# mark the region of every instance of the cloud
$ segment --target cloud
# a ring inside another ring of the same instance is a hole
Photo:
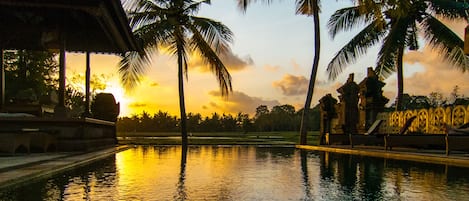
[[[281,80],[273,82],[273,86],[277,88],[280,88],[284,96],[293,96],[302,95],[306,94],[308,87],[309,81],[303,76],[296,76],[288,74],[286,74]]]
[[[247,113],[253,115],[257,107],[261,105],[266,105],[270,108],[277,105],[280,105],[280,102],[276,100],[265,100],[259,97],[253,97],[239,91],[235,91],[226,98],[221,96],[221,93],[217,91],[210,91],[209,94],[211,97],[216,99],[216,101],[209,102],[209,106],[203,106],[203,108],[208,109],[214,108],[225,113],[235,113],[242,112]]]
[[[270,72],[277,72],[280,68],[281,67],[277,65],[273,66],[269,65],[265,65],[264,68],[265,71]]]
[[[134,102],[136,103],[132,103],[128,105],[128,107],[133,108],[144,108],[148,106],[148,104],[144,103]]]
[[[441,54],[435,51],[432,51],[429,47],[425,47],[422,52],[409,52],[404,57],[405,64],[404,65],[404,69],[408,64],[420,65],[424,68],[421,72],[417,72],[408,77],[405,77],[404,84],[404,93],[407,93],[411,95],[427,95],[432,92],[441,92],[447,97],[451,92],[455,85],[459,85],[461,94],[469,95],[469,76],[468,72],[463,73],[462,71],[453,67],[444,61]],[[387,86],[396,88],[396,78],[395,74],[386,80]]]
[[[237,71],[241,71],[245,69],[247,67],[254,64],[254,63],[251,57],[249,56],[242,58],[230,51],[226,53],[218,56],[220,57],[220,58],[226,67],[230,72]],[[200,55],[195,54],[191,56],[189,63],[189,67],[193,69],[196,69],[201,72],[211,72],[210,67],[204,63]]]
[[[292,65],[294,71],[301,71],[301,67],[300,66],[296,61],[292,59],[291,61],[291,65]]]

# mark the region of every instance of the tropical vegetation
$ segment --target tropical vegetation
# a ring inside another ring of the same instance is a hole
[[[203,117],[201,114],[188,113],[187,118],[187,126],[188,132],[194,133],[199,132],[235,132],[240,133],[263,132],[294,131],[298,131],[301,121],[302,109],[296,111],[294,107],[290,105],[281,105],[275,106],[270,109],[266,105],[261,105],[256,108],[256,114],[252,117],[244,113],[239,113],[235,115],[214,113],[210,116]],[[117,124],[118,132],[175,132],[180,130],[180,118],[169,114],[168,112],[159,111],[152,115],[144,111],[141,115],[134,115],[130,117],[122,117],[118,119]],[[308,114],[311,115],[308,127],[312,130],[319,130],[319,106],[315,106]]]
[[[187,80],[189,53],[197,53],[205,63],[209,65],[212,71],[216,76],[222,95],[227,95],[232,90],[231,77],[227,69],[219,57],[219,55],[229,51],[229,43],[232,42],[232,33],[230,29],[221,23],[211,19],[195,16],[202,4],[210,4],[210,0],[192,1],[194,0],[155,0],[151,1],[143,0],[130,0],[124,3],[128,10],[131,25],[137,38],[141,39],[143,43],[145,53],[139,52],[133,52],[125,54],[121,62],[120,72],[123,84],[130,87],[135,85],[149,63],[152,53],[161,49],[165,48],[167,52],[177,58],[178,74],[179,103],[180,109],[180,122],[179,126],[181,130],[182,142],[183,147],[187,147],[187,117],[185,108],[184,85],[184,76]]]
[[[404,90],[403,75],[403,57],[406,51],[418,50],[420,46],[419,40],[421,36],[431,48],[439,52],[442,58],[463,71],[469,69],[469,58],[465,55],[463,50],[464,42],[439,19],[443,18],[452,20],[459,19],[467,19],[468,15],[466,11],[469,7],[467,3],[459,0],[387,0],[383,1],[363,0],[353,6],[337,10],[330,18],[328,24],[330,36],[334,37],[342,31],[347,31],[365,25],[363,29],[359,32],[337,52],[328,65],[327,70],[331,79],[335,79],[347,66],[354,62],[361,56],[367,53],[367,50],[380,43],[375,70],[380,77],[385,78],[389,76],[396,71],[398,87],[396,109],[403,110],[403,94]]]

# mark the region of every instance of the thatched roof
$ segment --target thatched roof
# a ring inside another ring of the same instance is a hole
[[[120,53],[135,50],[139,50],[139,45],[132,33],[125,13],[119,0],[0,0],[0,48],[5,49],[27,49],[31,50],[54,49],[59,49],[63,44],[66,51],[116,53]]]

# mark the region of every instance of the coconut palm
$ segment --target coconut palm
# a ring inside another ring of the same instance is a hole
[[[231,78],[230,74],[218,55],[229,51],[229,43],[232,42],[232,33],[230,29],[221,23],[207,18],[194,16],[200,8],[203,3],[210,4],[210,0],[202,0],[198,1],[190,0],[135,0],[124,2],[125,6],[129,8],[129,14],[130,22],[136,36],[142,40],[144,48],[144,53],[132,52],[124,55],[119,70],[124,86],[132,87],[138,82],[138,78],[145,72],[144,69],[148,66],[152,53],[156,51],[160,48],[165,48],[165,52],[168,52],[177,58],[178,70],[178,82],[180,114],[181,119],[180,124],[183,148],[188,145],[186,122],[186,117],[184,97],[184,76],[187,80],[189,54],[191,52],[197,53],[210,68],[217,78],[219,86],[221,90],[221,94],[225,96],[232,91]]]
[[[320,0],[296,0],[296,14],[312,16],[313,20],[314,28],[314,54],[311,74],[305,103],[303,112],[302,114],[300,130],[300,144],[304,145],[307,144],[307,122],[309,121],[308,116],[308,109],[311,105],[315,82],[319,63],[320,49],[320,23],[319,25]],[[257,1],[255,0],[238,0],[238,6],[245,11],[250,3]],[[268,3],[272,2],[272,0],[263,0],[263,2]]]
[[[394,72],[397,72],[398,88],[396,109],[400,110],[402,106],[403,84],[403,56],[406,50],[417,50],[419,47],[419,33],[423,34],[425,40],[432,49],[439,51],[442,58],[463,71],[469,69],[469,58],[464,55],[463,48],[464,42],[444,24],[436,17],[442,17],[452,19],[465,19],[467,15],[464,10],[468,8],[464,1],[454,0],[389,0],[385,1],[361,0],[354,6],[337,10],[331,17],[328,23],[330,35],[334,37],[341,31],[346,31],[361,25],[365,24],[364,28],[339,50],[328,65],[327,70],[331,79],[335,79],[349,64],[353,63],[361,56],[366,53],[368,49],[382,41],[381,47],[378,53],[378,57],[375,70],[382,78],[386,78]]]

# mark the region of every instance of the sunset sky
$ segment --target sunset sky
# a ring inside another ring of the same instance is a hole
[[[266,105],[270,108],[275,105],[292,104],[297,110],[303,107],[312,64],[313,50],[313,25],[311,17],[295,15],[295,3],[288,1],[274,3],[268,6],[259,3],[253,4],[244,15],[237,7],[235,1],[220,0],[212,2],[212,6],[204,6],[198,15],[215,19],[224,23],[234,32],[234,41],[231,54],[223,59],[232,76],[233,92],[228,98],[221,98],[215,76],[195,57],[189,63],[189,76],[185,84],[186,112],[200,113],[204,116],[208,116],[215,112],[235,114],[239,112],[254,114],[257,106]],[[121,116],[128,116],[146,111],[152,114],[160,110],[179,116],[177,81],[177,68],[176,59],[161,53],[155,57],[140,85],[132,91],[124,92],[119,83],[118,68],[119,57],[111,55],[91,55],[92,74],[105,74],[108,78],[106,92],[112,92],[121,104]],[[414,95],[427,95],[431,92],[441,92],[447,97],[455,85],[460,86],[460,93],[469,95],[469,74],[460,72],[442,61],[437,54],[424,46],[422,41],[419,51],[407,52],[404,57],[405,92]],[[377,48],[373,48],[355,64],[349,67],[334,81],[329,81],[325,70],[327,64],[336,52],[354,35],[356,31],[341,33],[333,41],[328,34],[326,26],[327,20],[335,10],[352,5],[350,1],[341,0],[337,1],[322,1],[321,26],[321,57],[312,106],[317,105],[317,100],[327,93],[331,93],[337,98],[336,89],[344,83],[349,73],[355,73],[355,82],[360,82],[366,74],[366,68],[375,65]],[[68,53],[67,58],[67,76],[70,77],[74,74],[85,74],[85,58],[83,54]],[[395,98],[396,84],[395,75],[386,79],[385,94],[393,103]],[[464,32],[465,22],[446,22],[461,38]]]

